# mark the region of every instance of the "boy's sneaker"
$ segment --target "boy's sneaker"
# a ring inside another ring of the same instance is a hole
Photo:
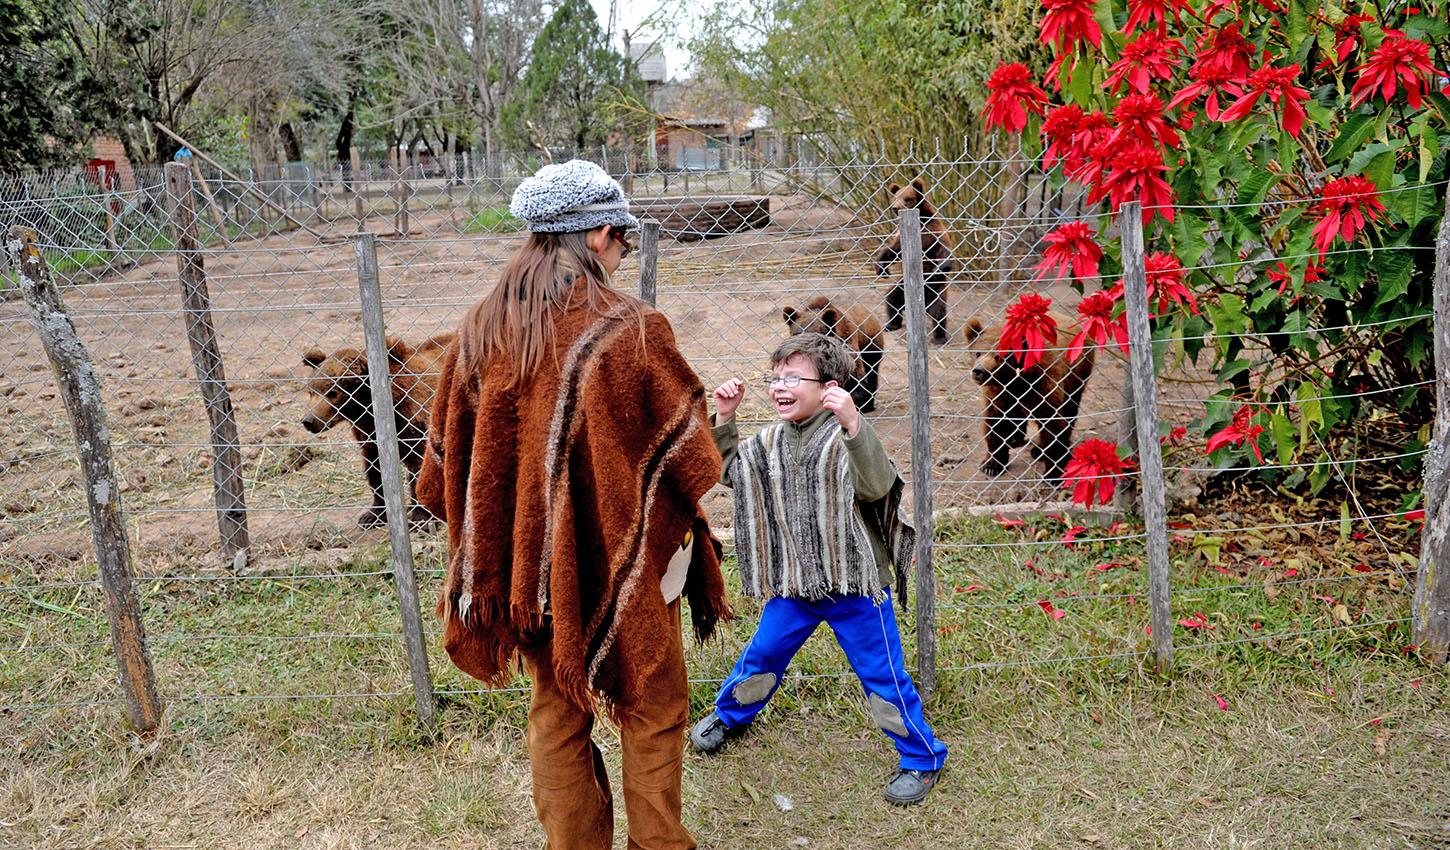
[[[728,727],[717,713],[713,711],[693,726],[689,735],[692,745],[702,754],[711,755],[722,749],[727,742],[742,735],[749,729],[749,725],[736,728]]]
[[[898,806],[907,806],[916,804],[924,800],[934,786],[941,770],[920,770],[900,769],[893,779],[886,786],[885,797],[888,802]]]

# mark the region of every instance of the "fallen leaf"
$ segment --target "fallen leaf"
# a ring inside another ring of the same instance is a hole
[[[976,591],[982,589],[982,586],[978,584],[973,584],[965,587],[957,587],[955,591],[962,593],[967,593]]]
[[[760,793],[748,783],[742,780],[740,784],[742,788],[748,795],[751,799],[753,803],[758,804],[761,799]]]
[[[1036,604],[1047,614],[1054,620],[1058,620],[1065,616],[1066,612],[1063,610],[1055,608],[1049,600],[1038,600]]]
[[[996,512],[995,518],[999,525],[1005,529],[1010,528],[1019,527],[1025,525],[1025,521],[1020,519],[1010,519],[1004,516],[1001,512]]]
[[[1215,693],[1213,697],[1220,711],[1229,711],[1229,705],[1223,697]]]
[[[1079,535],[1087,530],[1086,526],[1079,525],[1075,525],[1068,530],[1061,539],[1061,542],[1069,548],[1072,548]]]
[[[1125,564],[1118,562],[1106,562],[1095,565],[1093,569],[1100,572],[1106,572],[1116,568],[1126,568]]]
[[[1352,625],[1352,619],[1346,605],[1342,604],[1333,605],[1332,612],[1332,617],[1346,625]]]

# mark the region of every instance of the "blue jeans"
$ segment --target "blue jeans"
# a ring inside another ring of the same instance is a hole
[[[924,719],[920,697],[904,665],[904,654],[889,593],[879,606],[866,596],[830,596],[815,601],[778,597],[767,600],[755,632],[715,698],[715,711],[729,728],[737,728],[750,724],[775,692],[791,659],[823,620],[829,624],[866,693],[872,717],[897,748],[902,769],[933,770],[941,768],[948,752]]]

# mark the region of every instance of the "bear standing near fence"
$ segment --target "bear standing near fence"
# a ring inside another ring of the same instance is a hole
[[[593,164],[577,160],[545,167],[516,190],[509,209],[531,232],[491,293],[469,311],[444,362],[418,487],[420,501],[448,524],[449,558],[439,610],[445,622],[444,646],[457,667],[491,685],[507,681],[517,652],[533,681],[527,731],[536,811],[550,848],[610,848],[613,834],[612,796],[600,751],[590,737],[596,715],[602,711],[619,725],[630,848],[694,848],[696,844],[681,822],[681,778],[688,691],[680,624],[680,596],[688,597],[696,636],[704,639],[727,612],[718,548],[698,504],[722,470],[705,410],[704,387],[678,351],[669,321],[641,301],[611,289],[608,282],[629,249],[625,233],[638,224],[618,183]]]

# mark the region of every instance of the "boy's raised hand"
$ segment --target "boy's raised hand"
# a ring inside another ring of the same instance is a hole
[[[854,437],[859,429],[860,416],[853,399],[849,393],[832,380],[827,385],[822,396],[822,406],[833,414],[848,437]]]
[[[715,389],[713,395],[717,412],[716,419],[716,425],[722,425],[732,420],[736,410],[743,400],[745,388],[744,382],[737,378],[732,378]]]

